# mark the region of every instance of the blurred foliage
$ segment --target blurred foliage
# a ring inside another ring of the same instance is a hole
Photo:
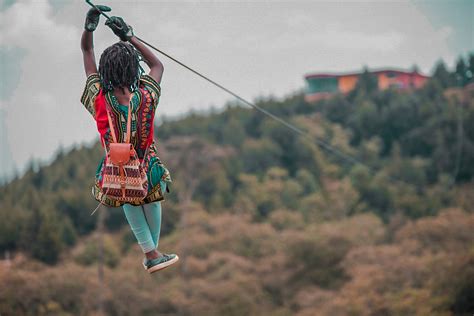
[[[97,262],[99,258],[99,245],[100,243],[97,238],[92,238],[94,239],[89,239],[83,242],[82,247],[83,247],[75,257],[76,262],[83,265],[90,265]],[[119,262],[120,258],[120,248],[115,241],[110,238],[110,236],[106,236],[103,239],[103,260],[106,265],[112,268],[116,267]]]
[[[171,192],[163,203],[160,251],[178,253],[181,259],[177,265],[152,278],[148,277],[141,266],[142,255],[120,208],[106,210],[104,246],[105,284],[102,291],[97,283],[97,216],[89,215],[97,205],[90,192],[97,165],[103,154],[100,144],[58,151],[56,159],[48,166],[32,161],[26,173],[0,188],[0,258],[13,258],[0,261],[0,314],[5,315],[100,315],[98,300],[102,296],[104,313],[108,315],[148,315],[167,314],[196,315],[464,315],[473,312],[474,201],[474,99],[472,93],[474,59],[472,54],[459,60],[452,71],[442,62],[437,63],[433,76],[423,88],[415,91],[377,90],[367,70],[353,92],[309,105],[300,92],[279,101],[271,97],[256,100],[259,106],[293,123],[320,142],[312,143],[296,135],[280,124],[252,110],[233,103],[222,110],[204,114],[192,113],[178,120],[167,120],[156,128],[160,156],[172,173]],[[325,146],[320,146],[322,141],[364,163],[359,164],[343,159]]]

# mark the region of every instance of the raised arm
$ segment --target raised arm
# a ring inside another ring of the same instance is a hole
[[[164,70],[164,66],[154,53],[134,36],[133,35],[129,41],[142,55],[146,64],[149,66],[150,70],[149,75],[159,83],[161,82],[162,77]]]
[[[93,45],[93,32],[91,32],[84,30],[81,39],[81,48],[83,56],[84,69],[85,69],[86,76],[88,76],[93,73],[97,73],[97,69]]]
[[[83,55],[83,59],[86,76],[88,76],[93,73],[97,73],[97,68],[95,58],[93,43],[93,33],[97,27],[99,22],[100,14],[101,13],[94,8],[91,8],[88,12],[86,18],[84,29],[81,39],[81,48]],[[96,6],[102,11],[107,12],[111,11],[111,8],[101,5]]]
[[[106,22],[106,25],[110,27],[115,34],[123,41],[129,41],[142,55],[146,63],[149,67],[150,71],[149,75],[159,83],[161,82],[162,77],[164,69],[163,65],[154,53],[134,36],[132,27],[124,22],[122,18],[113,16],[111,19]]]

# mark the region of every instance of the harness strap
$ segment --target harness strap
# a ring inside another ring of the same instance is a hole
[[[127,126],[125,141],[125,143],[130,143],[131,131],[131,102],[134,94],[132,93],[130,96],[129,104],[128,107]],[[114,126],[111,118],[110,113],[107,107],[108,103],[106,98],[106,103],[105,107],[107,114],[109,123],[109,127],[110,127],[113,140],[116,144],[118,142],[117,139]]]
[[[132,99],[134,94],[132,93],[130,96],[129,104],[128,108],[127,127],[125,141],[125,143],[130,143],[131,133],[131,117]],[[108,107],[110,105],[106,97],[105,107],[109,124],[109,126],[113,142],[118,143],[117,138],[115,130],[111,116]],[[147,147],[142,161],[140,164],[141,167],[143,167],[148,152],[151,145]],[[120,168],[119,176],[126,177],[126,171],[124,168]],[[101,199],[97,206],[90,215],[93,215],[98,209],[103,202],[103,199]],[[107,157],[107,150],[106,146],[105,139],[101,139],[105,152]],[[104,199],[105,198],[110,188],[103,194]],[[124,189],[122,186],[122,194],[125,195]]]

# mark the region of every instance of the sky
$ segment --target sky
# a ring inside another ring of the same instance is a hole
[[[455,0],[447,1],[174,1],[130,1],[104,0],[113,10],[111,14],[121,16],[134,28],[135,34],[246,98],[252,100],[270,95],[280,98],[304,88],[304,75],[313,72],[331,72],[360,70],[364,65],[370,68],[391,67],[410,69],[416,64],[423,73],[430,74],[435,63],[442,58],[451,68],[458,57],[474,51],[473,23],[474,19],[474,1]],[[13,169],[11,160],[20,174],[32,158],[47,163],[54,158],[59,148],[93,144],[98,138],[95,122],[79,101],[86,78],[83,68],[80,46],[80,39],[88,6],[85,1],[71,0],[0,0],[0,134],[0,175]],[[162,83],[162,93],[155,120],[178,117],[190,111],[205,111],[211,108],[220,108],[233,101],[232,97],[158,54],[165,67]],[[95,52],[97,61],[104,49],[118,40],[104,24],[102,19],[95,34]]]

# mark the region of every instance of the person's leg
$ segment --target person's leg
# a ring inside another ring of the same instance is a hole
[[[161,228],[162,210],[160,200],[152,203],[146,204],[144,206],[144,210],[145,214],[153,240],[157,249],[158,247]],[[163,181],[160,181],[161,188],[163,193],[165,192],[167,187],[167,183]],[[160,254],[162,253],[157,252]]]
[[[123,209],[127,220],[135,237],[143,252],[143,253],[147,254],[151,252],[155,252],[156,245],[153,240],[152,234],[146,219],[144,210],[142,206],[133,206],[129,204],[124,204]]]
[[[161,224],[162,211],[161,206],[161,202],[157,201],[152,203],[146,204],[144,206],[144,211],[151,235],[153,241],[157,250],[158,247],[160,234]]]

